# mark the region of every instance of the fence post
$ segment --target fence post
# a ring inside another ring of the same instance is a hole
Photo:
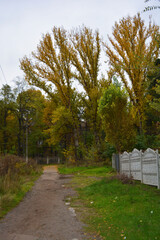
[[[129,174],[131,178],[131,153],[129,153]]]
[[[119,173],[121,173],[121,168],[122,170],[121,165],[121,153],[119,153]]]
[[[157,158],[157,186],[159,190],[160,188],[160,177],[159,179],[160,175],[159,170],[160,170],[159,167],[159,155],[158,150],[156,150]]]
[[[141,183],[143,183],[143,163],[142,159],[143,155],[142,150],[140,150],[140,155],[141,169]]]
[[[120,171],[120,167],[119,164],[120,166],[119,159],[119,154],[120,153],[116,154],[116,169],[118,173]]]
[[[116,164],[115,153],[113,153],[112,156],[112,168],[116,169]]]

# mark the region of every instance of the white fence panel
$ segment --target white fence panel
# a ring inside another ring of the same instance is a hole
[[[141,156],[142,152],[136,149],[134,149],[130,155],[131,169],[131,174],[135,180],[141,180],[142,176],[141,171],[142,166],[141,165]]]
[[[142,158],[142,182],[146,184],[153,185],[157,186],[159,181],[158,172],[159,171],[158,167],[158,163],[157,152],[149,148],[143,153]]]
[[[120,170],[121,172],[126,174],[126,175],[130,176],[130,166],[129,153],[125,152],[122,154],[121,153],[120,160]]]
[[[157,186],[159,189],[160,187],[160,158],[158,152],[148,148],[143,154],[142,151],[135,149],[130,153],[125,152],[122,154],[120,154],[120,173],[123,173],[129,176],[133,176],[133,179],[138,180],[145,184]]]

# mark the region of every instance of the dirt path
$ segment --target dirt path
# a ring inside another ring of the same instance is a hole
[[[70,188],[64,187],[68,180],[61,178],[57,171],[55,166],[45,167],[44,173],[36,183],[32,190],[28,193],[24,199],[19,205],[6,215],[4,219],[0,221],[0,240],[80,240],[84,239],[82,231],[83,224],[78,221],[75,214],[74,209],[69,206],[65,206],[65,201],[66,197],[75,194]]]

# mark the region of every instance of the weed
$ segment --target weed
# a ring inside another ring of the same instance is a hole
[[[134,184],[133,176],[130,176],[130,177],[127,175],[123,173],[124,174],[118,174],[110,177],[111,181],[112,180],[116,179],[120,181],[124,184]]]
[[[18,202],[22,199],[25,194],[33,185],[34,181],[38,178],[41,173],[42,172],[40,167],[35,163],[35,161],[30,159],[28,164],[27,165],[23,158],[20,158],[16,156],[11,155],[7,155],[7,156],[0,157],[0,218],[5,215],[8,211],[18,204]]]

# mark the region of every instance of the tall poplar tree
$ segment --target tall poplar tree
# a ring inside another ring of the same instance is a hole
[[[117,74],[120,78],[129,94],[131,100],[133,104],[136,108],[139,121],[139,127],[141,134],[143,129],[143,116],[145,100],[145,95],[147,87],[147,72],[150,67],[152,62],[155,62],[155,59],[157,59],[159,52],[159,45],[157,40],[159,33],[159,27],[155,25],[150,22],[148,27],[145,26],[144,20],[141,19],[140,14],[138,14],[132,18],[128,16],[127,18],[122,18],[119,23],[116,22],[113,28],[113,37],[108,36],[110,44],[105,44],[106,54],[109,60],[110,68],[110,76]]]
[[[50,142],[55,143],[59,139],[66,138],[66,143],[74,148],[75,159],[77,156],[77,149],[79,146],[81,120],[82,118],[82,112],[85,112],[85,117],[87,118],[87,122],[94,138],[95,142],[99,142],[100,119],[97,113],[98,105],[98,100],[100,97],[101,84],[99,78],[99,74],[101,43],[98,30],[94,34],[91,29],[83,26],[82,28],[72,30],[70,33],[63,28],[53,28],[52,34],[47,33],[42,39],[37,47],[37,51],[33,52],[31,58],[24,57],[21,61],[21,69],[24,71],[26,80],[31,84],[43,89],[51,98],[54,103],[55,93],[57,93],[60,100],[52,113],[52,121],[51,128],[48,132],[52,139]],[[85,95],[79,98],[79,94],[73,86],[73,82],[78,81],[85,91]]]
[[[53,27],[52,35],[48,33],[44,35],[40,43],[37,47],[37,51],[32,53],[32,59],[25,57],[21,60],[21,67],[25,74],[25,78],[29,83],[38,87],[42,89],[54,100],[55,94],[55,90],[58,94],[60,99],[60,103],[59,110],[57,109],[55,110],[60,112],[59,113],[63,115],[63,108],[69,114],[66,116],[70,116],[71,128],[67,130],[71,133],[71,139],[69,139],[68,144],[72,144],[75,146],[74,151],[75,157],[76,159],[76,145],[78,137],[78,127],[77,108],[75,105],[75,98],[76,92],[72,85],[73,78],[71,66],[71,60],[70,47],[66,29]],[[67,123],[64,118],[63,124]],[[54,127],[56,123],[53,118]],[[58,119],[55,120],[59,121]]]
[[[76,29],[72,31],[70,37],[72,44],[72,51],[71,58],[73,66],[75,67],[74,76],[78,81],[83,88],[88,99],[88,100],[84,97],[83,99],[86,110],[86,114],[88,117],[88,122],[90,126],[93,130],[96,142],[98,141],[98,135],[100,127],[100,121],[97,110],[98,108],[98,100],[100,97],[100,81],[99,77],[100,65],[101,41],[98,30],[94,32],[90,29],[84,26],[82,28]]]

